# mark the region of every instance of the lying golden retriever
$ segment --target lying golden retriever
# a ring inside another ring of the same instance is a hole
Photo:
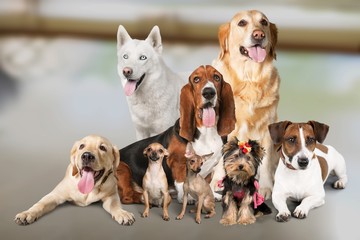
[[[112,215],[112,218],[122,225],[130,225],[134,223],[134,215],[122,209],[117,188],[117,182],[114,174],[120,161],[118,148],[110,143],[107,139],[94,135],[90,135],[76,142],[73,146],[71,152],[71,163],[68,165],[64,179],[55,187],[53,191],[46,195],[29,209],[16,215],[15,222],[20,225],[27,225],[32,223],[45,214],[51,211],[59,205],[67,201],[72,202],[80,206],[86,206],[90,204],[101,200],[103,203],[103,208]]]
[[[236,114],[236,124],[235,129],[229,136],[229,138],[235,136],[240,140],[254,139],[259,141],[261,146],[265,148],[266,154],[260,167],[259,174],[260,191],[266,198],[270,198],[273,185],[273,179],[276,163],[273,152],[272,142],[268,130],[268,125],[277,121],[277,108],[279,100],[279,89],[280,81],[277,69],[273,66],[273,61],[276,57],[275,48],[277,41],[277,28],[274,24],[270,22],[264,14],[255,10],[250,11],[243,11],[236,14],[231,21],[220,26],[218,36],[221,50],[218,58],[213,61],[213,66],[221,72],[225,81],[231,85],[234,95]]]

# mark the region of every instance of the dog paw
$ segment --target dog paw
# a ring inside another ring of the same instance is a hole
[[[230,226],[236,224],[236,221],[234,221],[229,219],[223,218],[220,220],[220,224],[221,224],[225,226]]]
[[[278,213],[276,216],[276,221],[281,222],[285,222],[289,221],[291,216],[290,213],[291,212],[281,212],[283,213]]]
[[[240,218],[238,221],[239,224],[245,225],[252,224],[256,222],[256,218],[254,217],[250,217],[248,218]]]
[[[306,217],[308,213],[308,211],[303,209],[302,208],[298,206],[294,211],[292,215],[294,217],[299,219],[303,219],[306,218]]]
[[[266,188],[268,187],[262,188],[260,186],[259,192],[265,199],[266,200],[270,199],[272,194],[272,189],[270,188]]]
[[[131,225],[135,222],[135,218],[133,214],[124,210],[120,210],[122,211],[119,211],[115,214],[113,215],[113,219],[117,221],[119,224],[124,225]]]
[[[141,216],[141,217],[146,218],[149,216],[149,212],[143,212]]]
[[[170,219],[171,218],[167,215],[163,215],[162,218],[164,221],[169,221]]]
[[[19,225],[28,225],[36,221],[37,219],[37,215],[29,211],[25,211],[16,215],[14,221]]]
[[[174,219],[178,220],[182,220],[182,219],[184,216],[184,214],[180,214]]]
[[[333,188],[336,189],[344,189],[345,187],[345,183],[341,180],[340,179],[336,181],[333,183]]]
[[[196,217],[195,222],[196,220],[196,223],[200,224],[201,222],[201,217]]]

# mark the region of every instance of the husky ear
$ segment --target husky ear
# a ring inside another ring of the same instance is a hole
[[[132,39],[126,30],[122,25],[119,25],[117,35],[117,48],[119,49],[128,41]]]
[[[118,167],[118,166],[120,163],[120,153],[118,148],[116,148],[118,147],[114,145],[112,148],[114,158],[113,165],[113,171],[116,171]]]
[[[225,53],[229,51],[228,40],[229,33],[230,27],[230,23],[227,23],[223,24],[219,27],[218,36],[220,47],[221,51],[219,55],[219,59],[221,59],[224,57]]]
[[[72,176],[76,176],[74,175],[78,174],[78,171],[75,160],[76,155],[75,155],[79,145],[79,141],[75,142],[71,150],[70,155],[70,160],[72,167]]]
[[[149,42],[150,44],[155,50],[158,54],[161,54],[162,52],[162,43],[161,39],[160,30],[158,26],[156,24],[152,29],[145,41]]]
[[[181,137],[185,138],[186,140],[190,142],[193,140],[196,128],[195,124],[195,120],[194,116],[195,114],[194,99],[192,91],[192,87],[190,83],[189,83],[183,87],[181,91],[180,98],[180,129],[179,133]]]

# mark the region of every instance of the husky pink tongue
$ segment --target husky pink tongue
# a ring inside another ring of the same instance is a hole
[[[215,124],[215,112],[214,108],[208,107],[210,108],[204,108],[203,111],[203,117],[202,115],[203,125],[206,127],[213,127]]]
[[[253,46],[255,47],[247,48],[249,57],[256,62],[258,62],[259,63],[264,61],[266,56],[266,50],[258,46]]]
[[[78,188],[81,193],[86,194],[90,193],[93,190],[94,186],[94,172],[92,171],[87,171],[83,170],[81,179],[80,180],[78,184]]]
[[[129,82],[129,79],[126,83],[124,88],[126,96],[128,96],[132,95],[135,91],[137,82],[135,81],[130,80]]]

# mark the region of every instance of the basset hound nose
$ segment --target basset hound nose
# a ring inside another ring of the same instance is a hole
[[[125,67],[123,70],[123,74],[126,78],[127,77],[131,76],[133,72],[132,68],[128,67]]]
[[[253,39],[258,40],[263,40],[265,37],[265,33],[263,31],[259,30],[255,30],[252,34]]]
[[[86,165],[94,161],[95,160],[95,156],[91,153],[90,152],[86,152],[82,154],[81,158],[83,162],[84,165]]]
[[[214,89],[210,87],[205,87],[207,88],[204,88],[202,92],[202,96],[206,99],[209,100],[213,99],[216,93]]]

